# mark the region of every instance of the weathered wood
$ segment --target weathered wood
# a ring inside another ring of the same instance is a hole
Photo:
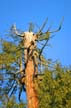
[[[36,35],[35,37],[34,34],[31,32],[25,32],[24,35],[25,33],[24,37],[24,41],[23,39],[24,48],[25,46],[26,48],[24,51],[24,56],[26,67],[25,66],[25,71],[26,77],[25,78],[26,82],[25,80],[26,90],[27,100],[28,106],[27,104],[28,108],[38,108],[38,104],[37,91],[35,87],[34,79],[33,79],[35,68],[34,67],[35,65],[33,59],[34,53],[33,55],[34,52],[33,51],[36,46],[35,39],[36,39]]]

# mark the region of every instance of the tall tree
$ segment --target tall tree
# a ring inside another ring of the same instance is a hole
[[[19,101],[21,96],[22,90],[26,91],[28,104],[28,108],[38,108],[38,95],[36,87],[38,87],[36,83],[35,84],[35,80],[39,78],[39,72],[41,72],[41,68],[44,69],[42,68],[46,65],[47,67],[47,61],[42,54],[45,47],[46,45],[47,47],[48,41],[52,38],[51,34],[55,32],[57,32],[61,29],[62,21],[58,27],[59,28],[53,31],[49,31],[50,27],[48,29],[46,32],[42,32],[42,31],[46,24],[48,19],[46,19],[44,23],[37,33],[35,33],[31,32],[32,24],[30,27],[29,32],[20,32],[16,29],[16,25],[13,25],[10,30],[10,35],[11,39],[10,43],[8,39],[8,41],[3,41],[2,46],[2,52],[0,54],[1,61],[0,64],[0,70],[3,70],[4,73],[8,75],[6,76],[5,77],[2,73],[1,82],[4,79],[8,80],[7,81],[7,86],[5,90],[1,88],[1,89],[11,96],[18,88],[19,90]],[[38,44],[35,42],[37,42],[41,43],[42,45],[42,47],[38,47]],[[5,84],[1,83],[3,88],[5,88]],[[45,41],[45,42],[43,45],[41,42],[42,42]],[[11,42],[12,41],[14,42]]]

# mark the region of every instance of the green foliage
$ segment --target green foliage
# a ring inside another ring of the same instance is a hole
[[[22,102],[18,103],[17,104],[16,100],[14,96],[13,97],[9,99],[6,94],[2,100],[1,107],[0,108],[25,108],[26,104]]]
[[[21,51],[17,51],[17,46],[16,45],[12,43],[7,41],[3,41],[2,46],[2,53],[0,55],[0,66],[1,64],[4,65],[2,64],[6,65],[16,62],[17,62],[18,58],[20,57]]]
[[[5,95],[3,94],[9,95],[7,96],[11,97],[11,95],[16,93],[18,89],[19,95],[19,99],[24,85],[25,84],[21,84],[21,80],[20,67],[21,61],[22,59],[23,69],[24,67],[23,71],[25,69],[24,60],[24,53],[23,55],[24,49],[25,49],[23,45],[25,43],[23,43],[25,39],[24,35],[23,37],[24,32],[22,32],[22,33],[17,30],[15,25],[14,25],[11,27],[10,34],[6,35],[8,36],[8,39],[6,40],[2,40],[1,46],[0,57],[0,98],[3,98],[1,97]],[[54,106],[56,101],[60,102],[61,101],[59,97],[59,99],[54,101],[54,99],[58,98],[59,94],[58,95],[55,93],[55,87],[58,87],[60,89],[57,89],[57,90],[61,89],[59,87],[61,86],[58,86],[64,83],[65,82],[60,83],[56,83],[58,82],[58,78],[60,78],[62,77],[58,77],[58,74],[56,74],[56,79],[54,79],[53,80],[52,75],[49,70],[44,76],[44,78],[42,82],[39,87],[40,87],[39,90],[40,91],[39,94],[39,98],[40,102],[39,104],[40,108],[48,108],[46,107],[50,108],[50,103],[52,107],[53,106]],[[37,33],[32,35],[36,37],[35,43],[37,41],[38,44],[39,41],[40,45],[37,44],[36,48],[37,49],[33,49],[36,51],[37,59],[36,57],[38,64],[39,62],[39,71],[41,71],[41,63],[42,61],[42,66],[44,69],[44,65],[46,67],[48,63],[47,64],[47,60],[43,56],[43,50],[47,44],[50,38],[51,38],[51,34],[60,30],[62,24],[60,24],[59,28],[51,32],[50,32],[49,28],[45,33],[43,31],[42,33],[44,26],[45,28],[46,23],[48,19],[46,19],[44,23]],[[22,102],[21,104],[17,104],[15,100],[11,98],[7,103],[6,105],[5,102],[6,104],[5,100],[3,101],[2,102],[3,105],[5,105],[5,108],[7,107],[8,108],[23,108],[22,106]],[[29,32],[33,31],[34,27],[32,23],[30,23],[29,28]],[[65,88],[62,88],[63,92],[65,92],[64,89]],[[54,92],[54,97],[52,97],[52,96]],[[40,42],[43,41],[43,43]],[[45,40],[45,45],[44,43]],[[68,96],[70,93],[69,91],[69,93]],[[44,99],[43,97],[44,95]],[[2,107],[4,108],[4,106]],[[24,72],[23,73],[24,75]],[[59,91],[56,91],[57,92]]]
[[[22,86],[20,82],[20,77],[21,79],[20,74],[21,73],[16,74],[17,70],[18,72],[20,68],[20,58],[22,54],[21,50],[18,50],[18,46],[21,46],[21,43],[18,44],[18,45],[12,42],[6,41],[8,40],[3,40],[2,43],[2,51],[0,53],[0,96],[6,94],[10,96],[16,92],[18,90],[19,92],[19,90]]]
[[[63,68],[60,67],[60,68],[54,71],[54,72],[47,70],[45,72],[43,79],[41,83],[39,81],[39,91],[38,89],[39,93],[39,97],[38,95],[39,99],[39,108],[71,108],[71,71],[67,69]]]

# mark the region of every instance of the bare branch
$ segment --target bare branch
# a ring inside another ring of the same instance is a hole
[[[56,30],[50,31],[50,33],[54,33],[60,31],[62,26],[63,20],[64,22],[64,17],[63,17],[60,23],[58,28]],[[46,34],[48,32],[47,30]]]
[[[24,37],[24,31],[21,35],[16,28],[16,25],[14,23],[11,27],[10,31],[14,34],[20,37]]]
[[[42,31],[46,24],[48,20],[48,19],[47,17],[42,26],[37,33],[38,34],[40,35],[42,32]]]

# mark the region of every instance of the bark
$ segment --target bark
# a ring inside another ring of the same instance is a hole
[[[28,108],[38,108],[38,104],[37,91],[35,87],[35,83],[33,78],[35,69],[34,67],[35,65],[33,59],[33,53],[32,52],[36,46],[35,39],[35,37],[32,32],[25,32],[24,41],[23,40],[24,47],[28,48],[24,50],[24,57],[26,66],[25,69],[26,79],[25,77],[26,81],[26,84],[25,82],[26,86],[26,92],[27,98]]]
[[[35,86],[35,84],[33,80],[33,76],[34,68],[33,61],[31,60],[29,60],[26,67],[26,88],[27,98],[28,104],[28,108],[38,108],[38,103],[37,92]]]

